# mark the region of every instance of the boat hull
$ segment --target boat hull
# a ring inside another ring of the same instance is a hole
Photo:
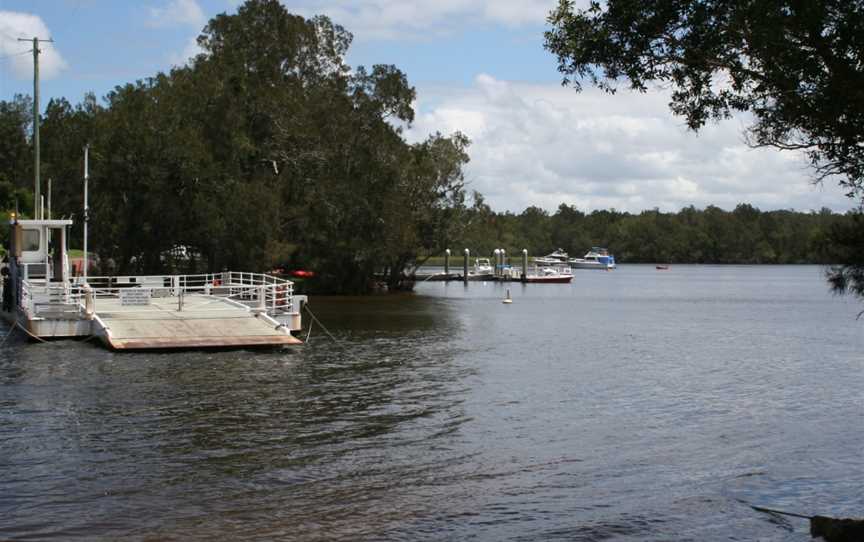
[[[554,284],[563,284],[570,283],[573,278],[570,274],[566,276],[528,276],[522,281],[528,283],[536,283],[541,284],[545,283]]]
[[[613,263],[606,263],[581,261],[575,261],[571,260],[569,264],[572,269],[578,269],[601,270],[608,270],[615,269],[616,265]]]

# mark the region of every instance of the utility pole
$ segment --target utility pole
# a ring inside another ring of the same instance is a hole
[[[32,38],[34,62],[34,82],[33,105],[33,132],[34,154],[35,158],[34,162],[34,181],[35,185],[34,204],[34,214],[36,219],[41,219],[40,212],[41,203],[40,174],[40,150],[39,127],[39,55],[41,51],[39,48],[39,42],[53,42],[53,39],[41,40],[36,37]],[[32,41],[29,39],[19,38],[18,41]]]
[[[88,269],[89,265],[88,248],[88,233],[89,211],[88,192],[89,170],[89,143],[84,146],[84,221],[83,230],[84,234],[83,247],[83,273],[84,283],[87,284]]]

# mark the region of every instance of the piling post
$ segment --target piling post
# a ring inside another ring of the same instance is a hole
[[[95,311],[95,297],[93,289],[85,283],[84,287],[85,311],[85,315],[88,320],[93,318]]]
[[[499,275],[500,269],[500,250],[496,248],[493,252],[493,259],[494,265],[493,274],[496,279]]]
[[[507,264],[506,255],[506,249],[502,248],[501,251],[501,277],[504,278],[505,274],[504,275],[504,270]]]
[[[522,258],[521,281],[525,282],[527,277],[528,257],[528,253],[527,249],[522,249]]]
[[[258,308],[262,311],[266,311],[266,286],[260,286],[258,293]]]
[[[182,312],[183,311],[184,301],[184,290],[180,289],[178,293],[178,312]]]
[[[468,280],[468,271],[470,256],[470,250],[467,248],[464,249],[463,273],[463,281],[467,286]]]
[[[450,249],[449,248],[445,250],[444,257],[444,268],[445,280],[449,280],[450,257],[451,253]]]

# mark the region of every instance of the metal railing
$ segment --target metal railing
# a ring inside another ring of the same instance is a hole
[[[293,282],[266,274],[238,272],[223,272],[214,274],[180,275],[117,276],[88,277],[86,284],[81,276],[74,278],[71,283],[39,283],[35,281],[22,280],[22,297],[21,304],[31,316],[58,310],[68,312],[76,310],[80,313],[95,311],[100,299],[120,299],[119,310],[117,304],[112,304],[111,312],[140,312],[147,310],[135,305],[134,300],[127,305],[121,301],[135,297],[146,299],[146,305],[153,299],[161,309],[169,309],[176,304],[176,310],[183,311],[186,298],[192,294],[199,298],[195,310],[236,310],[225,303],[242,306],[274,316],[294,312]],[[142,296],[131,295],[143,290],[147,292]],[[210,300],[201,304],[200,297]]]
[[[80,314],[83,309],[84,292],[81,288],[67,283],[54,283],[35,280],[22,280],[21,299],[20,304],[29,317],[41,317],[49,313],[54,313],[58,312]]]

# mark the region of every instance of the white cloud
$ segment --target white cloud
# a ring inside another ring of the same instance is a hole
[[[162,7],[153,7],[149,8],[150,19],[149,24],[156,27],[163,27],[179,25],[191,25],[197,27],[202,27],[206,21],[206,16],[201,8],[195,0],[170,0],[167,4]]]
[[[169,62],[175,66],[182,66],[187,64],[191,60],[199,54],[203,52],[203,50],[197,42],[197,36],[188,39],[184,49],[179,53],[173,53],[169,54]]]
[[[46,25],[39,16],[20,12],[0,11],[0,54],[9,65],[13,74],[19,79],[29,79],[33,77],[33,55],[27,51],[32,51],[32,42],[19,42],[18,38],[32,39],[34,37],[41,39],[50,39],[51,35]],[[40,77],[44,79],[50,79],[56,77],[62,70],[66,68],[67,64],[52,43],[39,43],[41,53],[39,57]]]
[[[359,39],[397,39],[425,37],[432,35],[448,34],[461,25],[484,23],[504,25],[510,27],[542,24],[551,10],[557,5],[557,0],[438,0],[433,2],[421,0],[282,0],[288,10],[308,17],[317,14],[327,15],[337,23],[347,27]]]
[[[729,209],[744,201],[764,209],[791,208],[806,210],[827,206],[840,211],[853,206],[834,183],[814,188],[807,164],[801,155],[768,149],[751,149],[743,143],[741,133],[747,121],[746,117],[708,126],[696,135],[668,111],[669,95],[660,91],[641,94],[622,91],[613,96],[589,87],[580,93],[555,85],[514,83],[479,74],[470,88],[419,88],[416,123],[405,133],[411,141],[421,140],[436,130],[446,134],[459,130],[471,138],[471,161],[466,170],[469,188],[482,192],[494,209],[520,211],[532,204],[552,211],[563,202],[585,210],[613,208],[635,212],[656,207],[672,212],[690,204],[702,207],[712,204]]]

